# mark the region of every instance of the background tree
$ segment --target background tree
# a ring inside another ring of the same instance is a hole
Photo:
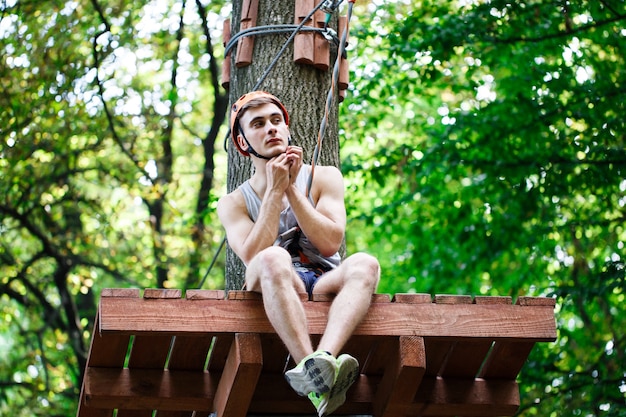
[[[290,129],[293,144],[303,147],[305,163],[310,163],[317,140],[321,120],[324,116],[327,92],[331,86],[331,70],[321,70],[313,66],[294,63],[294,43],[290,42],[283,48],[293,33],[271,33],[280,25],[294,25],[295,19],[294,1],[283,0],[270,2],[259,2],[256,27],[267,27],[268,34],[254,37],[254,46],[251,65],[239,67],[236,64],[236,48],[230,53],[231,65],[230,102],[234,103],[240,96],[255,89],[267,91],[277,96],[286,107],[290,115]],[[323,142],[323,149],[320,153],[319,164],[339,166],[339,156],[337,116],[338,94],[335,94],[331,108],[327,116],[327,127]],[[228,190],[232,191],[250,177],[252,166],[249,158],[242,157],[233,146],[229,146]],[[228,248],[226,276],[226,289],[241,289],[243,285],[245,268],[237,256]],[[239,31],[239,25],[244,1],[233,2],[232,34],[234,38]],[[334,63],[337,53],[337,44],[328,50],[328,61]],[[337,15],[328,26],[337,31]]]

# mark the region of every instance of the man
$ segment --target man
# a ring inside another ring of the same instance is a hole
[[[298,366],[284,373],[287,381],[299,395],[308,395],[321,417],[331,413],[345,402],[345,393],[359,375],[359,363],[351,355],[339,353],[368,310],[372,294],[376,291],[380,273],[378,261],[367,254],[357,253],[341,262],[338,252],[344,237],[346,218],[342,175],[336,167],[316,166],[310,193],[306,190],[312,167],[302,163],[302,148],[290,145],[289,116],[283,104],[274,95],[256,90],[243,96],[231,107],[230,124],[233,143],[241,154],[251,157],[255,169],[250,179],[218,202],[218,214],[225,228],[229,245],[246,265],[245,281],[247,290],[261,292],[267,317]],[[308,332],[305,312],[298,294],[306,291],[310,296],[315,293],[336,293],[330,309],[327,326],[318,346],[314,350]]]

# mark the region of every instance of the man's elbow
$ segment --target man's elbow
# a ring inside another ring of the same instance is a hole
[[[337,253],[341,247],[345,235],[341,232],[339,233],[333,233],[328,236],[324,243],[319,246],[318,249],[321,255],[325,257],[330,257]]]

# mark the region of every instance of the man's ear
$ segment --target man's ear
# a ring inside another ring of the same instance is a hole
[[[243,136],[239,133],[237,136],[237,142],[241,150],[246,151],[247,151],[249,146],[246,140],[244,140]]]

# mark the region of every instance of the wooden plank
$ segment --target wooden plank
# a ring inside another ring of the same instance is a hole
[[[180,289],[172,289],[150,288],[146,288],[143,295],[144,299],[176,299],[181,298],[182,292]]]
[[[554,308],[556,304],[556,300],[554,298],[544,297],[533,297],[521,296],[516,300],[516,304],[522,306],[549,307]]]
[[[107,297],[130,298],[139,298],[141,294],[139,288],[106,288],[101,291],[101,298]]]
[[[163,370],[171,347],[172,340],[172,336],[166,335],[157,335],[145,334],[135,336],[132,343],[132,347],[128,363],[128,368],[133,369],[152,369]],[[152,417],[152,409],[143,410],[131,409],[132,410],[119,409],[116,417]]]
[[[553,311],[549,308],[512,305],[442,304],[372,303],[364,319],[355,330],[354,335],[406,336],[419,335],[424,337],[529,339],[535,341],[553,341],[557,337]],[[101,302],[101,328],[103,332],[111,331],[128,333],[155,332],[174,334],[196,333],[194,334],[223,332],[232,333],[274,333],[274,329],[268,321],[261,301],[244,300],[235,302],[224,300],[196,300],[192,302],[183,299],[155,300],[104,298]],[[315,302],[305,305],[310,334],[322,335],[326,326],[329,303]]]
[[[234,334],[221,334],[216,336],[212,345],[208,365],[208,370],[212,373],[217,372],[221,373],[224,368],[234,338]]]
[[[354,336],[349,339],[342,351],[351,355],[356,358],[359,363],[361,372],[371,375],[382,375],[390,354],[394,348],[393,340],[397,338],[389,337],[359,336]]]
[[[207,360],[207,356],[211,347],[214,337],[210,334],[202,336],[175,336],[173,340],[173,344],[168,362],[168,370],[175,371],[185,370],[203,372]],[[194,417],[194,412],[188,410],[182,411],[158,410],[155,417]]]
[[[226,299],[231,300],[257,300],[262,301],[262,294],[259,292],[240,290],[232,290],[228,292]]]
[[[207,361],[208,354],[212,344],[214,336],[210,334],[199,336],[175,336],[168,363],[168,369],[173,370],[203,370]]]
[[[399,293],[394,295],[393,302],[401,303],[418,304],[432,303],[432,298],[430,294],[426,294],[418,293],[414,294],[410,293]]]
[[[110,334],[105,336],[101,334],[99,323],[99,309],[95,318],[87,363],[87,367],[123,367],[129,346],[130,336],[123,334]],[[114,408],[100,409],[86,406],[86,400],[85,387],[88,382],[88,375],[86,372],[81,388],[77,415],[81,417],[112,417]],[[104,289],[101,293],[101,297],[116,297],[137,298],[141,295],[139,289]]]
[[[103,335],[100,330],[100,320],[98,314],[95,320],[88,360],[87,362],[88,366],[103,367],[122,367],[124,363],[129,347],[130,336],[126,334],[109,334]]]
[[[517,375],[521,370],[534,346],[535,342],[518,342],[496,341],[478,377],[486,378],[515,379]]]
[[[274,416],[283,414],[294,415],[316,415],[316,411],[309,399],[305,396],[298,396],[288,384],[282,375],[262,373],[260,377],[256,392],[254,394],[250,405],[249,414],[262,414]],[[361,375],[359,379],[347,392],[347,401],[333,415],[341,414],[362,415],[372,415],[371,399],[380,381],[380,377],[373,377],[369,378]]]
[[[129,368],[156,369],[164,369],[171,346],[172,340],[172,336],[166,335],[158,335],[144,334],[135,337],[133,341],[128,366]]]
[[[248,411],[253,394],[257,385],[258,379],[262,369],[262,355],[260,338],[258,334],[247,334],[237,333],[235,337],[215,395],[215,402],[214,407],[217,417],[245,417]]]
[[[472,297],[468,295],[457,295],[437,294],[434,298],[434,302],[438,304],[471,304],[473,301]]]
[[[174,337],[167,335],[140,334],[135,336],[133,340],[128,365],[129,368],[153,369],[162,370],[166,365]],[[166,302],[172,299],[181,299],[182,290],[176,289],[146,288],[143,293],[143,297],[146,302],[154,302],[161,303]],[[119,409],[116,417],[152,417],[153,410],[148,409],[144,410],[132,409]]]
[[[493,343],[491,340],[459,340],[454,343],[446,359],[445,365],[438,375],[445,377],[465,377],[472,378],[476,377]]]
[[[448,355],[453,347],[455,341],[451,340],[444,340],[427,338],[425,339],[426,361],[426,369],[425,374],[429,376],[436,376],[440,374],[447,360]]]
[[[213,299],[225,299],[225,290],[195,290],[191,289],[186,291],[185,296],[186,300],[192,300]]]
[[[328,71],[330,64],[330,42],[321,34],[316,33],[314,39],[314,66],[321,71]],[[326,14],[322,10],[317,10],[313,16],[314,26],[321,28],[325,28],[325,18]]]
[[[406,415],[411,416],[479,416],[483,417],[492,416],[511,416],[515,414],[520,404],[518,384],[511,380],[456,379],[450,378],[431,378],[425,377],[418,391],[414,401]]]
[[[310,301],[317,302],[332,302],[335,298],[337,294],[327,293],[313,293]],[[381,303],[390,302],[390,298],[388,294],[372,294],[371,298],[370,303]],[[301,293],[300,295],[303,302],[307,300],[307,293]]]
[[[512,305],[512,297],[508,296],[476,296],[474,299],[474,303],[478,304],[503,305]]]
[[[155,410],[155,416],[153,417],[194,417],[195,415],[195,411],[184,411],[179,410],[175,411],[167,410]]]
[[[86,372],[88,382],[85,386],[86,406],[96,408],[114,408],[122,410],[197,410],[212,411],[216,383],[216,379],[207,372],[176,371],[147,369],[140,369],[88,368]]]
[[[374,417],[402,417],[406,415],[407,410],[417,391],[423,377],[426,365],[424,341],[422,337],[412,336],[413,337],[404,336],[396,339],[396,354],[389,358],[389,362],[380,385],[372,402]]]
[[[263,373],[276,373],[283,374],[287,366],[287,362],[289,358],[289,354],[282,340],[276,335],[263,335],[261,338]]]

